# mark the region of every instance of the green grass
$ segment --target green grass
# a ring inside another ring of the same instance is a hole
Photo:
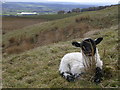
[[[112,77],[107,78],[108,76],[104,78],[104,79],[101,84],[99,84],[97,85],[87,80],[77,80],[74,82],[68,82],[59,75],[59,71],[58,70],[61,58],[67,53],[78,51],[80,51],[79,49],[72,46],[71,43],[71,42],[75,40],[79,41],[83,38],[80,38],[72,40],[65,42],[61,42],[54,44],[56,43],[53,44],[40,47],[30,50],[21,54],[8,55],[4,55],[3,60],[3,87],[25,88],[69,88],[97,88],[106,87],[108,88],[113,87],[117,87],[119,86],[118,79],[118,66],[117,62],[118,58],[118,50],[117,52],[118,44],[118,30],[117,26],[112,27],[107,29],[101,29],[96,33],[90,35],[90,37],[94,38],[101,37],[101,36],[105,39],[98,45],[100,56],[104,63],[104,68],[109,67],[107,66],[112,67],[109,69],[112,75]],[[105,49],[105,53],[104,55],[104,51]]]

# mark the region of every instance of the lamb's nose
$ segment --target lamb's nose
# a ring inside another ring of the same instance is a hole
[[[88,55],[89,54],[93,53],[91,51],[87,51]]]

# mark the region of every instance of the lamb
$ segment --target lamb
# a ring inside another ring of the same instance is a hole
[[[96,70],[95,68],[96,72],[95,70],[94,82],[96,83],[100,83],[102,79],[102,69],[103,63],[100,59],[99,53],[98,52],[98,48],[97,50],[96,45],[100,43],[103,39],[101,36],[100,38],[98,38],[94,40],[90,38],[85,39],[81,42],[72,42],[72,44],[73,46],[81,48],[81,52],[77,52],[69,53],[65,55],[64,56],[61,60],[59,69],[60,73],[66,80],[70,82],[71,81],[75,81],[76,78],[81,77],[79,76],[86,72],[86,69],[91,67],[90,66],[90,65],[94,66],[95,66]],[[91,64],[90,64],[90,60],[91,60],[94,59],[95,61],[95,63]]]

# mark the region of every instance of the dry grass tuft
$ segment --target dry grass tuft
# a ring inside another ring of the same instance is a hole
[[[13,46],[5,50],[7,52],[5,53],[11,54],[16,53],[17,54],[23,51],[19,46]]]
[[[85,43],[89,43],[92,49],[92,57],[89,57],[88,60],[85,59],[84,67],[87,67],[85,68],[85,72],[87,72],[87,74],[83,77],[89,80],[90,82],[92,80],[95,73],[96,64],[96,62],[97,64],[96,59],[94,55],[94,49],[91,43],[92,42],[87,42]],[[84,55],[86,54],[82,54]],[[85,57],[87,56],[83,56]]]
[[[16,42],[16,41],[15,37],[11,37],[9,40],[10,45],[11,44],[15,42]]]
[[[75,19],[76,22],[78,23],[83,21],[87,21],[91,20],[90,16],[88,15],[83,15],[85,16],[81,16]]]
[[[29,49],[33,48],[33,44],[25,42],[24,41],[21,45],[17,45],[11,46],[11,47],[6,49],[6,51],[5,49],[6,53],[11,54],[18,54],[25,51],[25,50],[29,50]]]
[[[5,46],[5,44],[2,44],[2,48],[6,47]]]
[[[35,39],[37,38],[33,37],[29,37],[23,36],[24,37],[21,36],[18,40],[13,37],[12,36],[9,40],[9,46],[6,48],[5,47],[5,44],[3,48],[4,48],[3,51],[9,54],[15,54],[13,53],[19,54],[17,53],[23,52],[32,48],[33,48],[36,41]]]

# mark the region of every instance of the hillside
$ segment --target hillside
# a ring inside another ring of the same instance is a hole
[[[3,87],[26,88],[70,88],[101,88],[99,87],[104,88],[116,87],[116,89],[119,85],[118,80],[118,69],[119,69],[117,61],[118,59],[118,55],[117,51],[118,47],[117,42],[118,44],[118,30],[117,26],[112,27],[107,29],[102,29],[97,31],[93,33],[90,32],[85,34],[86,35],[93,38],[101,37],[101,35],[104,39],[101,44],[98,45],[99,51],[102,59],[104,63],[104,70],[106,70],[106,75],[105,73],[104,79],[101,84],[97,85],[93,83],[88,80],[86,82],[86,79],[80,80],[78,80],[74,82],[68,82],[61,77],[58,70],[60,61],[64,54],[71,52],[78,51],[79,51],[79,49],[72,46],[71,43],[73,40],[65,42],[60,42],[56,44],[53,44],[40,47],[36,48],[37,49],[30,50],[21,54],[16,55],[18,54],[10,55],[9,57],[5,56],[3,58]],[[83,38],[78,38],[80,39],[73,39],[79,41]]]
[[[71,40],[71,39],[83,37],[83,35],[84,33],[89,31],[94,30],[111,27],[111,26],[116,25],[118,24],[117,20],[118,14],[117,9],[118,11],[117,6],[112,6],[114,7],[107,8],[103,10],[98,11],[84,12],[78,15],[69,17],[67,18],[51,21],[45,22],[38,24],[40,23],[27,27],[26,27],[23,29],[16,30],[12,32],[6,33],[8,34],[3,35],[3,48],[4,52],[13,53],[14,53],[15,50],[15,53],[23,52],[22,51],[39,46],[45,45],[53,43],[56,43],[60,41],[64,41]],[[14,49],[14,50],[12,49],[13,47]],[[20,49],[22,48],[23,50]]]
[[[58,88],[116,88],[120,87],[119,81],[118,79],[118,75],[120,68],[118,62],[118,53],[119,48],[118,43],[119,42],[118,37],[118,8],[117,6],[114,6],[98,11],[85,12],[78,15],[65,18],[46,22],[40,23],[26,27],[25,28],[9,32],[3,35],[3,46],[2,44],[3,50],[2,70],[3,86],[5,88]],[[73,47],[71,44],[72,41],[80,41],[84,38],[87,38],[85,37],[90,37],[94,39],[99,37],[103,37],[105,39],[96,47],[98,47],[101,58],[103,61],[104,65],[103,69],[105,73],[104,76],[103,82],[97,85],[92,82],[86,78],[85,78],[81,80],[77,80],[74,82],[68,82],[59,75],[59,71],[58,70],[61,58],[62,58],[64,54],[71,52],[81,51],[80,50],[80,49]]]

